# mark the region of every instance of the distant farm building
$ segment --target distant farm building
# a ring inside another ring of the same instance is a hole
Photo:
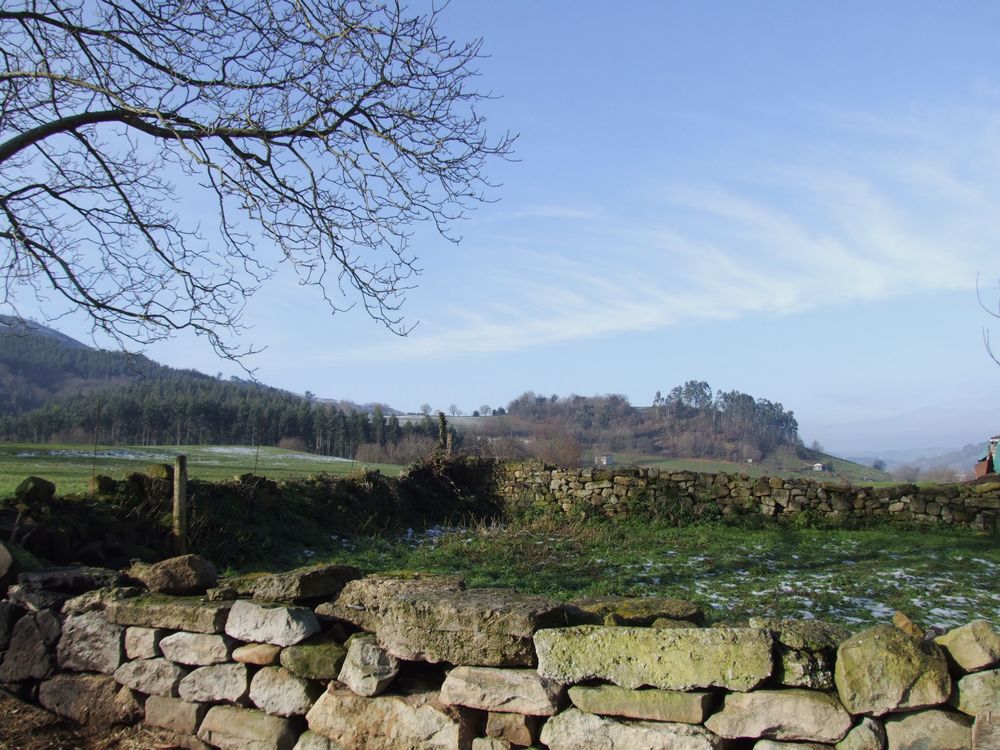
[[[812,467],[813,471],[820,471],[820,472],[824,471],[824,465],[821,463],[815,463]]]
[[[613,458],[612,454],[601,455],[595,456],[594,460],[594,464],[597,466],[609,467],[614,465]]]
[[[978,478],[990,474],[997,473],[997,464],[1000,457],[1000,434],[989,438],[988,442],[986,455],[975,465],[975,477]]]

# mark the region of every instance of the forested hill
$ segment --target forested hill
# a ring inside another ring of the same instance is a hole
[[[143,356],[93,349],[55,330],[32,322],[20,322],[8,316],[0,316],[0,415],[17,415],[26,413],[54,400],[131,383],[153,380],[167,375],[180,376],[194,380],[212,380],[209,376],[191,370],[179,371],[158,364]]]
[[[99,442],[117,444],[253,444],[280,445],[353,458],[364,445],[373,459],[405,461],[434,444],[438,425],[430,419],[401,426],[389,410],[375,405],[370,411],[351,404],[323,402],[245,380],[214,377],[195,371],[169,368],[143,357],[93,349],[38,324],[0,327],[0,439],[21,442]]]

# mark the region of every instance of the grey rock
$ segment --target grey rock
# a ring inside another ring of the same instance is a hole
[[[131,586],[117,587],[95,589],[76,596],[66,601],[63,605],[61,611],[65,616],[83,614],[87,612],[96,611],[103,612],[110,603],[141,595],[144,591],[138,587]]]
[[[178,688],[179,697],[190,702],[227,702],[236,703],[246,695],[249,687],[249,670],[244,664],[229,663],[200,667],[193,670],[180,681]]]
[[[17,621],[27,613],[25,609],[11,602],[0,601],[0,652],[6,650],[10,641],[14,627]]]
[[[118,586],[122,581],[122,575],[117,571],[105,568],[86,566],[69,566],[22,573],[18,575],[17,582],[24,590],[37,592],[44,591],[67,593],[77,595],[91,590]]]
[[[249,698],[256,706],[269,714],[287,717],[306,714],[323,691],[317,683],[304,680],[282,667],[265,667],[258,671],[251,680]]]
[[[222,750],[292,750],[297,738],[297,734],[288,720],[280,717],[270,716],[260,711],[226,706],[214,706],[205,717],[198,732],[198,738],[207,743]]]
[[[359,697],[349,690],[331,685],[306,715],[309,729],[350,750],[403,749],[419,750],[468,748],[476,732],[476,725],[467,711],[440,705],[436,692],[420,692],[407,695],[383,695],[371,698]]]
[[[885,718],[888,750],[969,750],[972,746],[972,720],[963,715],[941,710],[926,710]]]
[[[879,720],[868,717],[864,717],[860,723],[853,727],[843,739],[836,744],[836,750],[885,750],[887,740],[883,723]]]
[[[973,672],[989,668],[1000,663],[1000,636],[987,620],[978,620],[954,629],[936,638],[935,642],[943,648],[954,663],[964,672]]]
[[[163,658],[130,661],[123,664],[114,674],[114,679],[119,683],[141,693],[175,697],[180,683],[187,673],[186,669]]]
[[[107,608],[108,619],[116,624],[128,626],[136,626],[203,633],[220,633],[224,631],[231,603],[208,603],[197,597],[173,597],[155,594],[151,594],[110,603]]]
[[[677,691],[653,689],[632,690],[612,685],[574,686],[569,689],[569,696],[574,705],[584,712],[622,718],[694,724],[702,724],[717,700],[712,693],[701,691]]]
[[[562,684],[543,678],[533,669],[507,669],[461,666],[449,671],[441,690],[440,697],[443,704],[460,705],[481,710],[543,716],[550,716],[556,713],[563,702],[565,690]]]
[[[356,567],[333,564],[319,564],[282,573],[240,577],[225,580],[225,585],[241,596],[249,596],[260,601],[289,603],[322,598],[332,599],[338,596],[348,582],[360,578],[361,572]]]
[[[1000,669],[969,674],[958,681],[949,702],[960,711],[971,716],[991,712],[1000,714]]]
[[[760,690],[747,693],[726,695],[722,708],[705,722],[705,727],[724,738],[763,738],[780,740],[834,743],[842,739],[851,728],[852,719],[836,697],[823,692],[800,689]]]
[[[155,658],[162,655],[159,649],[159,640],[169,632],[163,629],[133,626],[125,629],[124,645],[127,658],[131,660]]]
[[[181,631],[164,637],[159,640],[159,649],[164,657],[174,662],[190,666],[204,666],[223,663],[229,660],[232,647],[232,642],[224,636],[215,634],[190,633]]]
[[[294,750],[343,750],[340,746],[334,744],[326,737],[310,730],[306,730],[299,737],[293,749]]]
[[[465,586],[463,579],[457,576],[418,574],[404,576],[371,575],[361,579],[348,582],[335,601],[317,606],[315,610],[317,615],[346,621],[366,631],[375,632],[380,621],[391,605],[398,600],[417,594],[454,592],[464,590]]]
[[[43,610],[42,612],[25,615],[14,624],[7,650],[0,665],[0,683],[14,683],[29,680],[40,680],[49,676],[55,670],[54,647],[59,635],[59,623],[50,610]]]
[[[57,658],[59,666],[64,670],[97,672],[109,675],[114,674],[123,661],[123,637],[122,628],[107,621],[102,612],[90,611],[82,614],[66,617],[62,627],[62,636],[58,643]]]
[[[249,642],[259,642],[270,643],[284,647],[299,643],[320,630],[320,625],[314,613],[305,607],[293,607],[278,605],[268,605],[241,600],[233,603],[226,626],[226,633],[236,639]]]
[[[541,742],[551,750],[618,750],[626,748],[642,748],[646,750],[722,750],[725,741],[704,728],[685,724],[638,721],[634,722],[624,722],[581,712],[577,709],[571,708],[547,720],[541,731]]]
[[[542,724],[545,720],[543,717],[509,713],[489,712],[485,732],[487,737],[501,740],[520,747],[525,747],[533,744],[538,741]]]
[[[337,679],[358,695],[370,697],[380,694],[385,691],[399,673],[399,661],[379,645],[373,634],[360,634],[351,638],[347,644],[347,653]]]
[[[188,554],[166,559],[151,565],[139,564],[133,566],[128,573],[133,577],[141,581],[151,592],[175,595],[191,595],[202,594],[216,585],[218,578],[214,564],[199,555]]]
[[[194,703],[171,697],[152,695],[145,702],[145,723],[151,726],[160,728],[187,735],[195,735],[201,723],[210,708],[208,704]]]

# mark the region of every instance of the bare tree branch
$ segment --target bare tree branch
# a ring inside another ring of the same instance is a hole
[[[180,0],[22,0],[0,7],[0,299],[10,310],[24,288],[44,297],[51,293],[88,312],[94,324],[124,346],[147,344],[188,328],[207,338],[220,355],[238,360],[253,350],[238,344],[243,305],[281,262],[294,268],[303,284],[316,285],[334,313],[360,303],[371,317],[400,335],[410,330],[401,308],[418,270],[408,241],[414,222],[429,220],[450,240],[449,227],[492,188],[483,171],[489,159],[509,157],[514,139],[509,133],[491,141],[476,105],[488,97],[472,86],[481,42],[457,43],[439,34],[437,12],[411,16],[403,6],[372,0],[263,0],[184,2]],[[194,191],[206,192],[217,209],[218,225],[207,233],[180,215],[182,201]]]

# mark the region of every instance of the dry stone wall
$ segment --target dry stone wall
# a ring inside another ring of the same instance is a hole
[[[0,603],[0,684],[73,720],[103,724],[143,722],[162,731],[175,747],[238,750],[509,750],[513,748],[737,750],[874,750],[995,748],[1000,732],[1000,635],[982,619],[933,638],[905,619],[856,632],[814,621],[758,620],[722,627],[703,627],[704,614],[692,603],[662,598],[585,600],[566,604],[509,590],[468,590],[456,576],[362,576],[351,568],[321,566],[253,580],[272,600],[235,594],[250,582],[223,582],[198,595],[176,596],[138,586],[114,571],[72,569],[20,580],[22,598]],[[187,579],[184,571],[205,573],[203,561],[179,558],[159,564],[174,567],[166,576],[146,575],[148,581]]]
[[[893,519],[968,527],[983,530],[995,529],[1000,515],[1000,478],[972,483],[919,487],[913,484],[878,488],[814,481],[806,478],[754,477],[737,474],[712,474],[642,468],[599,469],[595,468],[556,468],[533,462],[496,463],[489,491],[497,493],[510,511],[532,514],[618,518],[636,514],[665,515],[681,522],[704,516],[759,515],[769,517],[790,517],[804,513],[835,519]]]

